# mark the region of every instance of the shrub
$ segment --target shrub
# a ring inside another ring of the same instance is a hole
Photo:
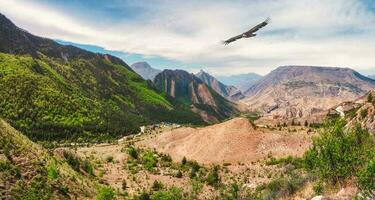
[[[207,180],[207,184],[213,186],[217,187],[220,182],[219,172],[219,168],[218,166],[214,166],[211,170],[207,177],[206,182]]]
[[[183,193],[182,189],[175,187],[173,187],[167,191],[160,191],[156,192],[153,194],[151,199],[154,200],[179,200],[183,198]]]
[[[57,165],[55,160],[53,160],[47,168],[48,179],[49,177],[52,181],[53,180],[58,178],[58,172]]]
[[[368,112],[368,109],[363,109],[360,111],[360,115],[361,119],[363,119],[367,116]]]
[[[96,200],[111,200],[115,199],[114,196],[114,192],[112,188],[108,186],[106,186],[101,188],[100,188],[98,193],[96,197]]]
[[[358,125],[348,130],[344,128],[347,123],[343,120],[336,120],[325,123],[323,131],[319,137],[313,139],[313,146],[304,154],[305,168],[316,175],[323,181],[334,184],[338,182],[342,182],[351,177],[358,176],[358,180],[361,188],[368,191],[368,186],[373,187],[372,181],[374,176],[372,172],[372,177],[371,179],[371,160],[375,157],[374,148],[374,138],[365,130]],[[370,173],[370,176],[365,175]]]
[[[94,176],[94,173],[93,168],[90,161],[86,159],[87,160],[84,160],[82,165],[82,169],[91,176]]]
[[[126,190],[127,186],[127,183],[125,179],[123,179],[122,184],[122,190]]]
[[[75,156],[72,152],[68,151],[64,151],[63,154],[64,157],[68,163],[74,170],[79,172],[80,170],[80,162],[79,158]]]
[[[181,162],[182,165],[185,165],[187,162],[187,160],[185,156],[184,156]]]
[[[113,162],[113,158],[114,160],[113,156],[107,156],[106,159],[107,164],[108,163]]]
[[[138,153],[136,149],[132,146],[131,145],[128,149],[128,152],[129,156],[133,158],[134,159],[138,159]]]
[[[134,200],[150,200],[150,195],[146,192],[142,192],[140,195],[135,197]]]
[[[323,183],[320,181],[316,182],[313,186],[313,189],[315,193],[316,194],[318,195],[323,193],[324,188],[323,187]]]
[[[162,183],[156,180],[153,182],[152,188],[154,191],[158,191],[162,189],[164,188],[162,187],[164,187]]]
[[[200,167],[200,165],[195,161],[191,161],[188,163],[191,169],[190,173],[190,177],[193,178],[195,177],[197,172],[199,171]]]
[[[182,178],[183,175],[181,171],[179,170],[176,175],[177,178]]]
[[[374,99],[373,98],[372,94],[370,93],[367,97],[367,101],[371,103],[372,103]]]
[[[147,151],[142,154],[142,162],[145,168],[146,169],[150,171],[151,171],[156,167],[157,161],[157,160],[152,152],[148,151]]]
[[[363,169],[359,171],[358,176],[358,183],[359,187],[365,196],[368,197],[375,198],[375,159],[373,158]]]

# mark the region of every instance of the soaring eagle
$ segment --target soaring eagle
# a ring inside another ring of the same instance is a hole
[[[252,28],[248,31],[241,34],[233,37],[223,42],[223,44],[228,45],[230,43],[242,38],[247,38],[256,36],[257,35],[253,33],[257,32],[260,29],[267,25],[269,23],[270,19],[271,18],[267,18],[265,21],[259,24]]]

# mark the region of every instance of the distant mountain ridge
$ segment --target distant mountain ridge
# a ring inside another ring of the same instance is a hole
[[[276,118],[299,118],[306,117],[312,114],[323,111],[341,102],[351,100],[357,98],[365,93],[375,87],[375,81],[369,78],[364,76],[353,70],[348,68],[326,67],[302,66],[283,66],[274,70],[260,80],[245,92],[246,97],[244,101],[250,108],[262,112],[271,117]]]
[[[174,101],[180,104],[180,105],[189,107],[193,112],[197,113],[207,122],[217,122],[230,116],[238,112],[234,104],[227,100],[208,86],[200,79],[193,74],[191,74],[183,70],[164,70],[155,77],[154,82],[155,86],[161,91],[165,93]]]
[[[202,70],[196,74],[194,74],[210,87],[220,94],[224,97],[228,98],[230,100],[235,101],[243,98],[242,92],[236,88],[237,87],[225,85],[219,81],[214,77],[206,72],[205,72]]]
[[[135,63],[130,66],[134,71],[145,79],[145,80],[149,80],[153,81],[153,80],[157,74],[161,72],[162,71],[151,67],[147,62],[138,62],[136,63]]]
[[[262,76],[255,73],[249,73],[245,74],[242,74],[226,76],[217,76],[216,78],[221,82],[224,84],[228,85],[232,85],[239,89],[243,93],[249,89],[255,82],[262,78]]]
[[[375,80],[375,75],[369,75],[368,77],[374,80]]]

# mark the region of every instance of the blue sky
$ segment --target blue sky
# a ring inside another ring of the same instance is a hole
[[[141,0],[81,0],[0,0],[0,12],[6,15],[19,26],[35,34],[55,39],[61,43],[72,44],[92,51],[112,54],[123,59],[129,64],[140,61],[146,61],[156,68],[178,68],[193,72],[203,69],[215,75],[237,74],[252,72],[264,74],[281,65],[312,65],[349,67],[366,74],[375,74],[375,0],[242,0],[234,1],[194,0],[190,1],[166,0],[155,0],[151,1]],[[223,46],[220,42],[245,30],[271,16],[271,23],[259,32],[256,38],[239,40],[229,46]]]

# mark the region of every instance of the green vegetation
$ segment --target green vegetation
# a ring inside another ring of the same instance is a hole
[[[0,120],[0,181],[1,185],[0,192],[4,197],[12,199],[27,199],[31,200],[48,199],[67,199],[74,196],[80,199],[92,199],[96,192],[95,188],[100,185],[88,176],[83,173],[78,173],[63,160],[59,156],[55,156],[31,141],[25,136],[14,129],[4,121]],[[70,155],[69,157],[74,166],[84,166],[81,164],[77,164],[74,156]]]
[[[295,174],[294,173],[282,178],[278,178],[273,180],[267,184],[264,184],[257,187],[255,192],[248,194],[248,198],[251,199],[255,199],[259,200],[264,199],[279,199],[279,198],[288,196],[293,194],[307,181],[306,177]]]
[[[113,63],[101,57],[84,58],[73,58],[67,61],[47,57],[41,54],[36,58],[6,54],[0,53],[0,111],[0,117],[8,119],[14,127],[23,132],[33,140],[65,140],[74,139],[75,141],[104,140],[118,136],[136,132],[141,124],[165,121],[184,123],[199,123],[200,119],[188,110],[175,109],[173,105],[164,97],[156,92],[146,81],[123,65]]]
[[[154,170],[154,167],[156,167],[157,161],[156,157],[154,156],[153,152],[147,151],[145,152],[141,155],[141,159],[143,164],[146,169],[150,171]]]
[[[374,186],[373,181],[375,177],[374,168],[375,153],[374,144],[374,136],[370,135],[368,131],[364,130],[359,126],[349,129],[345,129],[346,122],[343,120],[334,120],[326,123],[320,136],[313,139],[313,145],[311,149],[305,153],[304,158],[306,169],[321,180],[321,181],[331,185],[342,184],[347,180],[353,177],[355,177],[363,193],[374,195],[371,191],[374,191]]]
[[[96,200],[113,200],[115,199],[114,192],[112,188],[108,186],[100,188],[98,193],[96,197]]]
[[[50,164],[47,169],[48,177],[49,178],[53,180],[57,179],[58,177],[58,172],[57,165],[55,160],[53,160]]]
[[[130,146],[128,149],[128,154],[132,157],[130,158],[137,159],[138,159],[138,153],[134,146]]]
[[[67,150],[64,150],[62,154],[63,154],[63,156],[69,165],[76,171],[82,173],[86,173],[91,176],[95,176],[94,175],[93,167],[90,161],[86,159],[84,160],[83,160],[77,156],[72,152]]]
[[[361,119],[364,119],[366,116],[367,118],[368,110],[369,109],[363,109],[360,111],[360,115]]]
[[[207,184],[212,186],[217,187],[220,182],[219,172],[219,168],[218,166],[214,166],[209,173],[207,177]]]

